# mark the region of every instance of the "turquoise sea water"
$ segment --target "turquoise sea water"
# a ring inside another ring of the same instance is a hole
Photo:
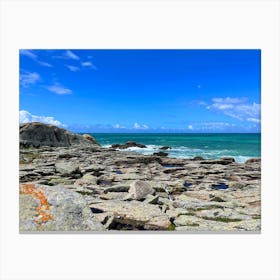
[[[138,133],[124,133],[120,134],[116,133],[93,133],[92,136],[103,146],[108,147],[113,144],[124,143],[128,141],[134,141],[138,143],[145,144],[148,148],[129,148],[128,150],[144,154],[151,154],[158,151],[159,148],[163,146],[169,146],[173,149],[167,151],[170,157],[185,158],[192,158],[195,156],[201,156],[208,159],[214,159],[226,156],[234,157],[237,162],[244,162],[249,158],[261,156],[261,134],[182,134],[178,133],[174,134]]]

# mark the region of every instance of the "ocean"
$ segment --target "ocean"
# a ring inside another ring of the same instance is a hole
[[[234,157],[237,162],[245,162],[247,159],[255,157],[261,157],[261,134],[257,133],[243,134],[238,133],[208,134],[196,134],[176,133],[172,134],[154,133],[88,133],[91,135],[104,147],[108,147],[113,144],[117,144],[124,143],[128,141],[134,141],[138,143],[145,144],[148,148],[128,148],[127,150],[143,154],[149,155],[159,151],[159,148],[163,146],[170,146],[172,150],[167,150],[169,157],[184,158],[192,158],[196,156],[201,156],[206,159],[216,159],[222,157]]]

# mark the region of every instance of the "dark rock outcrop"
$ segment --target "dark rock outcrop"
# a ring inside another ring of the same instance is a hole
[[[53,125],[46,124],[38,122],[33,122],[20,125],[20,147],[23,148],[30,147],[34,147],[38,148],[42,146],[61,147],[68,147],[73,145],[88,146],[95,145],[99,145],[94,138],[90,139],[63,129],[57,127]]]
[[[168,146],[167,146],[163,146],[158,149],[160,150],[167,150],[172,148]]]
[[[152,154],[156,156],[161,156],[165,157],[168,156],[168,153],[162,152],[156,152]]]
[[[133,141],[129,141],[124,144],[114,144],[111,146],[112,148],[125,149],[133,147],[146,148],[146,146],[142,144],[137,143]]]

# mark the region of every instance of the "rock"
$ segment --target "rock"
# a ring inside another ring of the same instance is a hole
[[[158,195],[154,196],[154,195],[149,194],[145,197],[147,198],[143,201],[146,203],[153,204],[157,204],[159,200],[159,196]]]
[[[48,185],[54,186],[55,185],[69,185],[73,184],[73,178],[72,180],[68,178],[64,177],[61,177],[57,178],[52,178],[48,181]]]
[[[250,158],[252,159],[248,159],[245,163],[246,164],[257,163],[261,163],[261,158]]]
[[[133,147],[144,148],[146,148],[146,145],[141,144],[131,141],[129,141],[124,144],[115,144],[111,145],[112,148],[125,149]]]
[[[99,145],[97,142],[91,135],[87,134],[86,134],[81,135],[87,140],[88,140],[94,144],[97,145]]]
[[[235,162],[234,158],[228,157],[224,157],[219,159],[213,160],[204,160],[200,163],[203,164],[216,164],[227,165]]]
[[[247,186],[249,184],[247,183],[242,181],[238,182],[234,181],[229,183],[229,188],[234,189],[241,189]]]
[[[204,158],[200,156],[196,156],[192,159],[195,161],[205,160],[204,159]]]
[[[233,222],[237,222],[252,218],[248,215],[245,215],[241,214],[236,211],[232,209],[224,208],[216,208],[212,209],[207,209],[198,211],[196,214],[199,217],[208,220],[220,222],[227,222],[225,223]]]
[[[105,193],[110,192],[128,192],[128,191],[130,187],[129,185],[113,185],[115,186],[108,187],[104,189],[104,191]]]
[[[167,150],[172,148],[169,146],[163,146],[158,149],[160,150]]]
[[[145,199],[148,194],[152,194],[154,193],[154,189],[152,188],[148,182],[142,181],[135,181],[130,185],[129,192],[129,198],[137,200],[141,200]]]
[[[168,156],[168,153],[162,152],[156,152],[154,153],[153,154],[153,155],[165,157]]]
[[[144,174],[138,174],[135,172],[136,173],[132,173],[118,174],[119,175],[115,176],[114,181],[119,182],[125,180],[143,180],[148,179],[148,176]]]
[[[74,174],[80,174],[79,167],[76,163],[70,162],[62,161],[60,162],[56,162],[55,165],[56,172],[60,173],[63,176],[68,176]]]
[[[100,222],[95,218],[82,195],[60,186],[53,187],[33,184],[23,184],[20,186],[19,205],[19,227],[20,231],[78,231],[87,230],[100,231],[105,229]]]
[[[84,175],[83,174],[82,178],[76,180],[75,183],[75,184],[80,185],[96,185],[98,180],[99,179],[95,176],[88,173]]]
[[[42,146],[61,147],[68,147],[74,145],[84,145],[88,146],[93,145],[98,145],[95,139],[89,140],[85,138],[80,135],[72,133],[64,129],[59,128],[53,125],[46,124],[38,122],[33,122],[29,123],[25,123],[20,125],[20,148],[33,147],[37,148]]]
[[[225,200],[218,196],[212,196],[210,199],[210,201],[217,202],[225,202]]]
[[[120,200],[127,201],[127,192],[104,192],[104,193],[99,195],[99,199],[100,198],[103,200]]]
[[[172,225],[167,215],[161,212],[160,208],[156,205],[153,205],[136,201],[127,202],[123,201],[111,200],[113,201],[106,201],[90,205],[92,207],[108,214],[115,218],[110,222],[110,229],[131,229],[162,230],[168,230]]]

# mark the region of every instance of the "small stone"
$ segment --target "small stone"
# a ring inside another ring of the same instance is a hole
[[[130,185],[129,192],[130,198],[137,200],[141,200],[145,199],[148,194],[153,194],[154,192],[153,188],[152,188],[148,182],[142,181],[135,181]]]

